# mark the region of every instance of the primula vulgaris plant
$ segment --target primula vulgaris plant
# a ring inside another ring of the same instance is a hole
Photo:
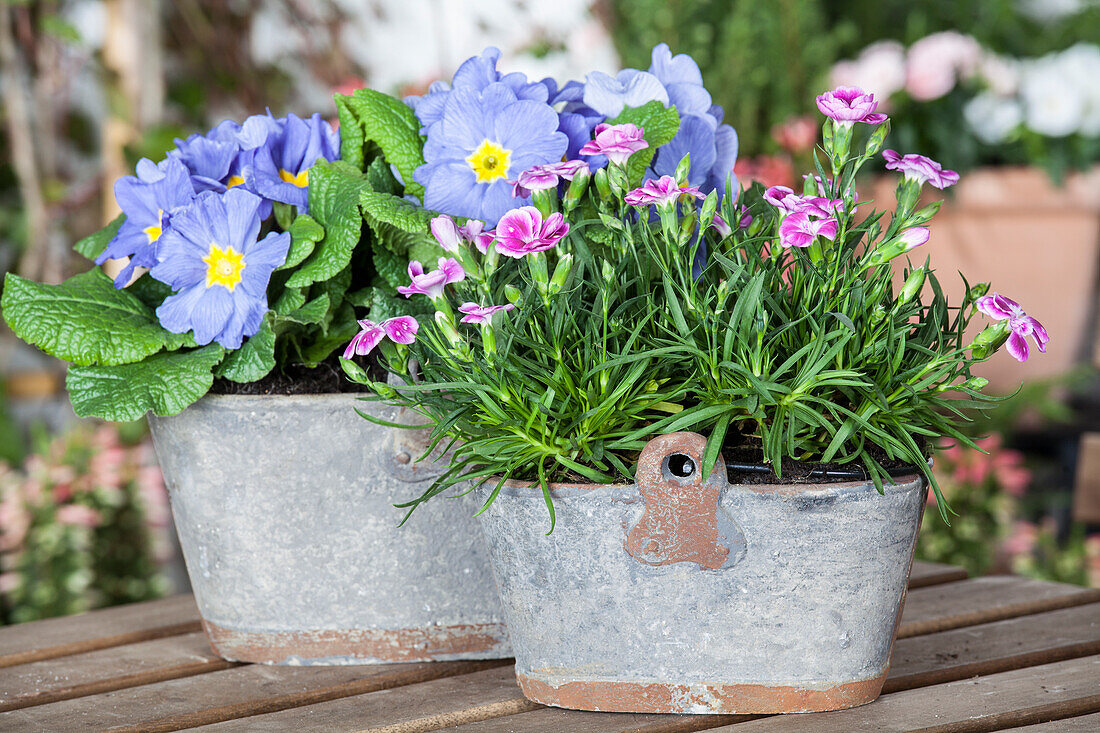
[[[1006,343],[1013,357],[1027,359],[1029,337],[1043,351],[1047,332],[1015,303],[976,284],[958,306],[949,305],[928,265],[907,268],[899,291],[893,285],[891,263],[926,242],[938,203],[916,210],[923,184],[946,189],[958,177],[927,158],[882,149],[890,126],[871,95],[844,87],[817,98],[826,121],[816,169],[799,193],[785,188],[704,191],[694,174],[696,154],[683,155],[666,176],[652,168],[650,154],[662,139],[679,136],[686,121],[661,99],[623,108],[616,119],[596,127],[575,158],[518,172],[512,195],[531,195],[531,204],[509,209],[495,222],[452,219],[472,209],[453,209],[432,220],[430,230],[447,253],[433,268],[414,262],[402,292],[412,303],[430,301],[434,316],[384,338],[395,325],[369,322],[344,354],[349,358],[382,344],[399,383],[373,383],[378,399],[415,409],[432,420],[433,447],[449,448],[449,469],[421,496],[405,506],[413,507],[464,480],[489,481],[491,502],[507,479],[537,480],[553,516],[548,484],[553,481],[632,482],[637,454],[653,435],[691,429],[709,435],[702,472],[708,475],[723,445],[755,445],[778,476],[785,460],[855,464],[881,488],[891,463],[915,465],[935,485],[927,460],[933,440],[947,436],[973,446],[955,423],[996,400],[980,393],[986,382],[969,371]],[[887,214],[870,210],[853,189],[856,173],[881,153],[888,169],[900,172],[897,210]],[[963,333],[977,310],[995,320],[968,344]],[[355,361],[344,362],[352,379],[371,381]]]
[[[427,212],[402,197],[420,193],[411,173],[424,163],[419,125],[411,109],[397,100],[367,89],[338,99],[341,134],[317,114],[308,119],[254,115],[241,124],[227,120],[204,135],[191,135],[159,162],[140,160],[135,175],[119,179],[114,189],[122,214],[110,226],[78,243],[75,249],[98,265],[58,286],[36,283],[8,274],[3,292],[2,313],[17,336],[72,364],[66,382],[77,414],[132,421],[150,409],[159,415],[176,414],[207,393],[216,377],[247,384],[291,365],[316,366],[356,333],[356,307],[381,315],[396,311],[396,287],[410,256],[424,258],[441,250],[427,234]],[[110,259],[126,263],[113,281],[99,268]]]

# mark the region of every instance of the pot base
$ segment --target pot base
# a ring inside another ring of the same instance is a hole
[[[517,678],[524,695],[533,702],[570,709],[607,712],[720,714],[752,714],[832,711],[859,706],[873,701],[879,696],[886,677],[886,671],[874,678],[835,685],[809,687],[755,684],[699,683],[682,684],[653,682],[598,680],[568,681],[556,686],[532,675],[517,673]]]
[[[345,665],[492,659],[507,657],[510,649],[506,629],[502,623],[471,624],[388,630],[365,629],[282,631],[247,631],[228,629],[203,619],[203,627],[214,651],[221,657],[231,661],[287,665]]]

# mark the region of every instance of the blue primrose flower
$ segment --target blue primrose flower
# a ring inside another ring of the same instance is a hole
[[[447,94],[441,117],[429,127],[424,150],[425,164],[415,169],[414,178],[425,187],[424,206],[453,215],[479,219],[491,228],[507,210],[528,204],[528,198],[513,198],[513,183],[521,173],[537,165],[561,161],[568,145],[568,136],[558,131],[559,119],[554,109],[544,102],[519,98],[510,86],[502,81],[489,83],[481,92],[466,86],[456,87]]]
[[[290,243],[289,233],[271,233],[259,241],[261,198],[239,187],[222,194],[211,191],[200,193],[192,205],[175,216],[172,229],[162,237],[158,262],[150,271],[151,276],[167,284],[175,291],[155,311],[162,326],[173,334],[193,331],[196,343],[203,345],[215,341],[228,349],[239,349],[244,337],[254,335],[259,329],[268,306],[266,289],[273,271],[285,262]]]
[[[115,286],[121,288],[128,284],[136,267],[152,268],[157,262],[159,242],[171,229],[172,217],[195,199],[195,191],[189,171],[179,159],[169,158],[157,165],[145,158],[137,164],[136,176],[124,176],[114,183],[115,197],[126,218],[115,236],[95,261],[99,266],[109,259],[131,258],[115,279]]]
[[[197,192],[212,190],[221,192],[232,186],[244,183],[243,177],[238,175],[234,178],[230,173],[242,151],[238,137],[242,126],[232,120],[225,120],[206,134],[193,134],[184,139],[175,138],[176,149],[168,153],[169,157],[178,158],[186,165],[192,177],[192,182]]]
[[[318,113],[305,120],[289,113],[285,119],[266,123],[258,123],[252,129],[247,120],[242,135],[247,144],[255,142],[266,126],[267,134],[263,142],[252,150],[250,163],[245,165],[245,178],[249,188],[269,200],[296,206],[303,213],[308,211],[308,192],[309,170],[321,158],[330,161],[339,159],[340,136]]]

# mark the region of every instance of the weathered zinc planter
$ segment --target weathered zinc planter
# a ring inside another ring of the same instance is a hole
[[[402,529],[397,526],[403,512],[392,505],[423,491],[416,485],[434,478],[431,462],[416,463],[424,436],[418,432],[378,426],[356,415],[354,407],[395,422],[408,418],[394,409],[356,401],[351,394],[290,396],[208,396],[176,416],[150,419],[155,446],[166,480],[183,552],[204,626],[215,652],[229,660],[291,664],[344,664],[498,658],[511,653],[481,535],[474,524],[475,498],[455,500],[469,505],[456,507],[443,500],[418,509]]]
[[[557,528],[545,536],[548,519],[540,490],[516,483],[507,485],[482,519],[517,661],[516,674],[526,697],[544,704],[587,710],[669,713],[766,713],[835,710],[867,703],[878,697],[887,673],[926,492],[922,477],[899,478],[880,495],[870,482],[805,485],[729,485],[721,458],[708,481],[701,481],[698,468],[706,439],[694,433],[677,433],[652,439],[639,459],[636,485],[554,485]]]

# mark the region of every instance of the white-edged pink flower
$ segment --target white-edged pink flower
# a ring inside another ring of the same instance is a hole
[[[588,164],[580,160],[572,160],[544,165],[538,165],[520,174],[513,187],[513,197],[520,198],[527,198],[535,191],[552,189],[556,187],[560,180],[572,181],[575,176],[582,170],[588,173]]]
[[[873,94],[868,93],[857,87],[850,87],[842,86],[820,95],[816,99],[818,108],[823,114],[844,126],[851,127],[856,121],[872,125],[879,125],[888,118],[885,114],[875,113],[878,104]]]
[[[433,300],[442,296],[445,285],[465,280],[465,271],[455,258],[441,258],[437,260],[438,269],[427,273],[423,270],[423,265],[418,261],[411,261],[408,266],[408,273],[411,279],[411,285],[397,287],[397,292],[408,298],[413,295],[420,294],[426,295]]]
[[[929,240],[930,232],[927,227],[912,227],[901,233],[897,240],[905,245],[905,251],[909,251],[924,244]]]
[[[903,173],[906,178],[916,180],[923,185],[926,182],[941,190],[958,183],[960,174],[951,170],[944,170],[939,163],[925,156],[917,154],[907,154],[903,156],[891,149],[885,149],[882,154],[886,162],[885,167],[889,170],[893,170]]]
[[[665,175],[656,180],[652,179],[646,181],[641,188],[632,190],[625,195],[624,200],[627,204],[641,206],[654,204],[660,207],[671,206],[682,196],[691,196],[701,200],[706,198],[696,186],[679,186],[672,176]]]
[[[733,229],[729,224],[721,215],[716,213],[713,218],[711,224],[711,228],[715,230],[722,239],[733,234]],[[739,212],[738,229],[746,229],[751,225],[753,218],[749,211],[747,206],[741,204]]]
[[[495,240],[496,249],[500,254],[518,259],[530,254],[552,249],[569,231],[569,224],[565,222],[562,214],[557,212],[550,214],[544,221],[541,213],[535,207],[526,206],[506,212],[499,221],[491,239],[486,242]],[[477,242],[480,249],[481,240]]]
[[[418,323],[415,318],[408,316],[397,316],[386,320],[381,325],[381,327],[387,337],[393,342],[404,345],[408,345],[413,343],[418,329]]]
[[[781,216],[786,216],[793,213],[804,213],[813,218],[821,219],[833,217],[838,212],[843,211],[843,199],[831,199],[821,196],[798,196],[787,186],[775,186],[766,190],[763,197],[768,202],[780,210]]]
[[[763,196],[764,200],[779,209],[784,214],[792,213],[798,209],[801,203],[801,197],[795,194],[793,190],[786,186],[773,186],[765,190]]]
[[[977,299],[976,305],[979,311],[996,320],[1007,320],[1011,333],[1006,344],[1008,352],[1021,363],[1029,358],[1029,348],[1025,337],[1032,336],[1039,351],[1045,353],[1045,348],[1050,338],[1045,328],[1033,317],[1027,315],[1018,303],[995,292]]]
[[[820,236],[833,241],[838,234],[838,223],[834,218],[822,219],[814,218],[804,211],[797,211],[786,216],[779,227],[780,243],[783,247],[806,247],[811,245],[816,237]]]
[[[579,151],[579,155],[605,155],[611,163],[619,165],[625,163],[628,158],[636,152],[649,147],[643,136],[644,130],[636,125],[629,123],[614,125],[599,123],[594,130],[594,139],[586,143]]]
[[[489,324],[494,313],[501,311],[508,311],[513,310],[515,306],[511,303],[503,305],[486,306],[482,306],[472,302],[466,302],[457,309],[465,315],[460,319],[460,323],[472,323],[480,325]]]
[[[350,359],[356,355],[362,356],[368,354],[386,337],[399,344],[408,345],[414,342],[418,327],[418,322],[412,316],[399,316],[388,319],[381,324],[377,324],[367,319],[357,321],[361,330],[351,341],[343,353],[343,358]]]

